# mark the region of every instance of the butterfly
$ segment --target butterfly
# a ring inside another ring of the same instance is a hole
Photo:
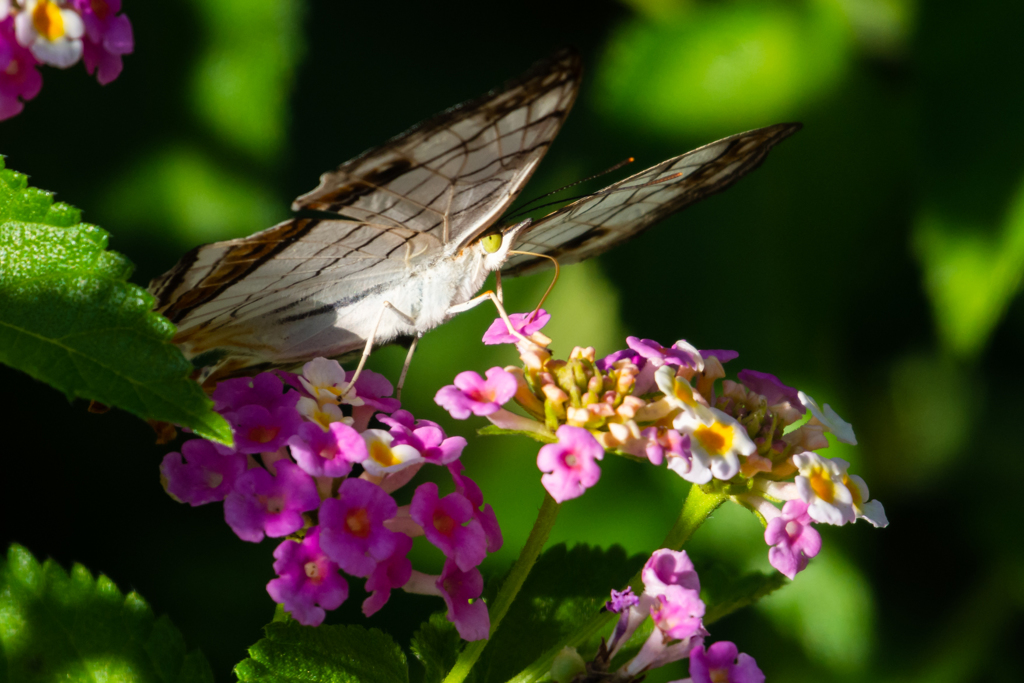
[[[802,127],[790,122],[734,135],[656,165],[565,206],[540,219],[502,225],[499,220],[520,193],[554,139],[577,96],[581,74],[579,54],[569,49],[556,53],[498,89],[447,110],[322,175],[318,187],[294,200],[292,209],[303,214],[248,237],[203,245],[187,253],[174,268],[149,284],[158,310],[178,326],[173,339],[207,383],[277,367],[295,366],[315,357],[343,357],[397,340],[418,337],[485,298],[475,296],[491,271],[515,276],[544,268],[550,257],[565,265],[597,255],[697,200],[725,188],[759,165],[773,146]]]

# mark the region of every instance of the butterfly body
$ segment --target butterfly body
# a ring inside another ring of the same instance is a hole
[[[173,269],[150,284],[158,310],[179,327],[173,340],[208,381],[303,363],[314,357],[341,357],[359,351],[369,340],[379,346],[401,337],[418,337],[468,307],[492,270],[518,276],[546,266],[544,257],[509,253],[513,249],[545,254],[568,264],[601,253],[687,205],[724,188],[757,166],[775,144],[799,129],[799,124],[781,124],[735,135],[655,165],[532,222],[528,220],[496,230],[494,226],[522,190],[557,133],[576,97],[581,73],[578,54],[563,50],[492,93],[444,112],[321,176],[319,187],[295,200],[292,209],[314,211],[318,218],[294,218],[248,237],[198,247],[184,256]]]

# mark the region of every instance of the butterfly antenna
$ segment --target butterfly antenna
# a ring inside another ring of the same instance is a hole
[[[553,262],[555,270],[554,276],[546,291],[534,310],[527,318],[527,323],[532,322],[538,313],[557,282],[560,274],[560,266],[558,260],[550,255],[532,252],[510,250],[510,254],[526,255],[536,257],[545,258]]]
[[[635,161],[634,157],[630,157],[621,161],[601,172],[569,184],[557,189],[534,198],[528,201],[523,205],[517,209],[507,218],[511,219],[525,211],[542,208],[556,204],[563,201],[571,201],[582,198],[589,195],[579,196],[548,203],[528,209],[528,207],[535,202],[558,193],[575,186],[595,179],[613,172]]]

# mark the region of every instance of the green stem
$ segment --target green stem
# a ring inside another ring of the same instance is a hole
[[[729,496],[724,493],[705,493],[698,485],[692,485],[684,502],[680,515],[660,547],[679,551],[693,534],[706,520]],[[602,633],[608,631],[619,615],[608,611],[601,611],[570,636],[550,649],[533,663],[508,682],[511,683],[535,683],[547,676],[556,655],[566,646],[576,648],[594,640]],[[638,572],[628,583],[638,595],[642,588],[641,572]]]
[[[545,545],[556,519],[560,506],[547,492],[540,510],[526,543],[489,609],[490,617],[490,637],[493,637],[501,622],[517,595]],[[444,683],[462,683],[478,659],[489,640],[469,642],[444,680]]]

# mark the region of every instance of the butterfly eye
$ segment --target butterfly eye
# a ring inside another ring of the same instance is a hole
[[[502,236],[499,234],[491,234],[482,238],[481,241],[484,251],[488,253],[495,253],[500,249],[502,242]]]

